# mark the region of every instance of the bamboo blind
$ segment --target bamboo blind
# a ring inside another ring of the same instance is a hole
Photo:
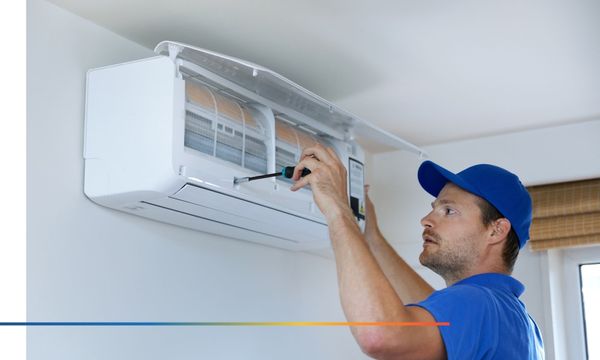
[[[532,187],[528,188],[533,202],[533,220],[530,232],[530,249],[535,250],[544,250],[554,248],[596,244],[600,244],[600,179],[589,180]]]

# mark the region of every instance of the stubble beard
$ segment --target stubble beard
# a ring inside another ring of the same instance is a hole
[[[442,277],[448,283],[453,283],[463,278],[471,264],[473,260],[472,248],[466,244],[470,243],[465,239],[461,239],[454,245],[450,245],[436,233],[431,232],[427,233],[434,238],[437,244],[428,246],[437,247],[434,252],[429,249],[424,249],[420,255],[419,260],[422,265],[430,269]]]

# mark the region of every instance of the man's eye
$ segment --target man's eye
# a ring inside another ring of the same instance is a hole
[[[444,211],[445,209],[445,214],[447,215],[451,215],[456,213],[456,211],[454,209],[450,208],[445,208]]]

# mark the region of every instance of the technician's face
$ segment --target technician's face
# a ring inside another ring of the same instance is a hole
[[[446,279],[450,277],[459,277],[467,269],[475,263],[484,243],[482,239],[486,229],[481,220],[481,211],[478,205],[478,197],[461,189],[452,183],[448,183],[442,190],[432,205],[432,211],[420,221],[424,228],[423,237],[423,250],[419,258],[421,263]]]

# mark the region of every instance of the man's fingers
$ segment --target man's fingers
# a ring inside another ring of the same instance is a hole
[[[367,217],[369,217],[369,214],[375,215],[375,210],[372,202],[370,198],[368,193],[370,186],[368,184],[364,186],[365,194],[365,201],[366,207]]]
[[[296,191],[301,188],[309,184],[309,179],[306,178],[311,175],[307,175],[294,183],[290,188],[291,191]]]
[[[336,178],[342,175],[340,172],[342,168],[345,176],[345,168],[338,157],[333,148],[325,147],[320,144],[315,144],[315,146],[308,147],[304,149],[301,156],[301,160],[295,167],[292,178],[295,182],[290,190],[295,191],[309,184],[316,171],[323,171],[329,175],[327,176]],[[304,169],[309,169],[312,173],[304,177],[300,177]]]
[[[295,167],[294,172],[292,178],[292,180],[297,181],[301,178],[301,174],[304,169],[306,168],[312,171],[316,170],[316,169],[319,165],[319,161],[313,158],[309,157],[307,157],[298,163]]]
[[[337,155],[333,156],[328,152],[326,148],[319,144],[317,144],[314,146],[305,148],[302,152],[300,159],[303,160],[306,158],[313,157],[324,163],[329,165],[333,165],[337,159]]]
[[[327,147],[325,148],[327,152],[328,152],[332,159],[339,159],[339,158],[336,152],[334,151],[332,147]]]
[[[346,172],[346,168],[339,157],[335,151],[332,147],[327,147],[326,150],[329,154],[331,159],[332,160],[331,165],[335,165],[336,170],[345,174]]]

